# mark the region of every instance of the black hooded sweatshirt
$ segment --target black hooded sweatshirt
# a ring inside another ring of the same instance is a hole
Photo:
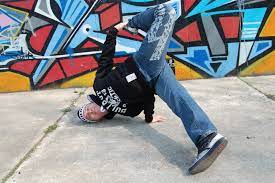
[[[117,67],[113,69],[113,59],[115,52],[116,38],[118,31],[116,28],[112,28],[108,31],[106,40],[105,40],[101,56],[98,63],[99,66],[96,75],[95,81],[93,86],[96,96],[93,97],[96,98],[96,103],[102,107],[110,113],[105,117],[108,119],[112,119],[116,113],[121,115],[133,117],[139,115],[144,109],[145,119],[146,122],[151,122],[153,118],[154,109],[154,105],[155,99],[153,89],[149,87],[143,76],[140,72],[137,66],[133,60],[133,57],[131,56],[123,63],[117,65]]]

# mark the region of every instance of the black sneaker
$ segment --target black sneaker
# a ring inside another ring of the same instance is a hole
[[[199,141],[197,145],[198,149],[198,154],[194,162],[190,168],[189,169],[190,174],[194,174],[199,173],[205,170],[209,167],[211,166],[211,165],[223,150],[226,146],[228,142],[227,139],[220,134],[214,133],[212,133],[203,139]]]

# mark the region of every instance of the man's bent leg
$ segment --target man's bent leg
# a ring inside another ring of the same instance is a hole
[[[207,169],[215,160],[220,154],[226,146],[228,142],[227,139],[217,132],[217,130],[204,112],[188,93],[186,90],[175,78],[171,68],[166,64],[163,70],[160,74],[158,78],[155,86],[156,92],[168,105],[177,116],[181,118],[182,121],[189,136],[192,140],[198,149],[198,154],[193,163],[189,169],[189,173],[194,174],[199,173]]]
[[[169,67],[167,63],[165,67],[160,74],[155,86],[156,92],[160,98],[165,101],[170,108],[182,121],[187,132],[189,136],[196,145],[198,140],[203,138],[212,133],[216,132],[217,130],[205,113],[194,100],[187,91],[176,79],[170,67]]]

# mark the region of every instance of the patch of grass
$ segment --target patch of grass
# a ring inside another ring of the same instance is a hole
[[[68,108],[62,109],[62,112],[66,113],[71,111],[72,109],[70,107],[66,107]]]
[[[265,95],[270,99],[274,100],[275,102],[275,95],[267,94]]]
[[[56,123],[52,125],[47,128],[44,132],[47,134],[52,132],[58,128],[58,123],[57,125]]]
[[[82,95],[86,92],[82,91],[78,93],[80,94],[78,95]]]

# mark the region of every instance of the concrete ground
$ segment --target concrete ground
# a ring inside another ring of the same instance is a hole
[[[192,176],[188,174],[188,169],[196,155],[196,149],[187,135],[181,122],[158,97],[156,103],[156,113],[167,117],[166,122],[148,124],[144,123],[141,115],[135,118],[131,118],[119,116],[110,121],[106,121],[96,124],[86,124],[79,121],[76,116],[77,109],[83,104],[87,102],[86,95],[91,89],[80,89],[54,90],[5,94],[0,94],[0,135],[0,178],[2,182],[35,183],[62,183],[86,182],[99,183],[135,183],[148,182],[152,183],[203,182],[223,182],[227,183],[244,182],[250,183],[263,182],[268,183],[274,182],[275,176],[275,91],[275,76],[238,78],[234,77],[219,79],[185,81],[181,82],[209,116],[222,134],[228,138],[229,142],[228,146],[214,164],[205,172]]]

